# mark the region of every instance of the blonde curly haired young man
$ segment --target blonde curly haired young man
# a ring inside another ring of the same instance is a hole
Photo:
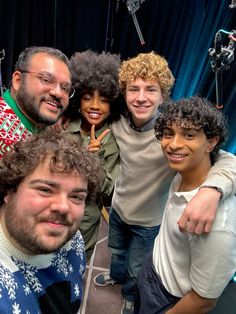
[[[126,116],[122,116],[120,120],[112,123],[112,130],[120,150],[120,171],[116,181],[109,222],[109,233],[108,244],[112,253],[110,269],[110,273],[102,273],[96,276],[94,281],[97,286],[106,286],[118,282],[122,284],[122,294],[124,298],[124,302],[121,312],[123,314],[133,314],[134,308],[135,282],[142,263],[153,247],[154,240],[159,231],[160,225],[169,187],[175,173],[169,166],[163,155],[161,148],[154,135],[154,126],[162,104],[168,100],[174,82],[174,78],[166,60],[154,52],[142,53],[135,57],[122,62],[119,74],[119,84],[126,101],[128,110]],[[235,166],[236,160],[234,156],[224,153],[212,168],[208,179],[204,182],[204,186],[189,203],[179,221],[180,229],[195,233],[209,232],[215,215],[220,197],[229,196],[235,189],[234,182],[236,177]],[[217,190],[221,189],[222,193]]]

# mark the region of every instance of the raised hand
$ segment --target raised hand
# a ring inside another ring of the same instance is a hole
[[[107,129],[104,131],[96,138],[95,133],[95,125],[92,125],[91,128],[90,138],[90,142],[88,146],[88,150],[90,150],[92,152],[96,152],[100,150],[102,145],[101,142],[106,135],[110,132],[110,129]]]

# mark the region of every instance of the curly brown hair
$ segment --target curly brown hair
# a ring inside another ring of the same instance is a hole
[[[157,54],[152,51],[148,53],[141,53],[134,57],[122,62],[119,72],[119,82],[120,88],[122,93],[125,94],[127,82],[137,80],[135,79],[140,78],[144,80],[157,81],[161,89],[162,95],[165,100],[170,94],[171,89],[174,83],[174,78],[171,71],[168,66],[166,59]]]
[[[88,182],[88,195],[86,201],[94,197],[98,193],[104,178],[104,174],[99,159],[94,154],[90,152],[83,146],[82,139],[77,135],[66,132],[59,134],[48,128],[48,129],[32,136],[27,140],[16,143],[13,151],[5,155],[0,164],[0,205],[3,205],[6,192],[15,191],[24,178],[37,168],[37,166],[47,158],[50,158],[50,171],[58,173],[70,173],[74,172],[86,178]]]
[[[176,124],[183,128],[189,128],[189,127],[198,129],[202,128],[205,134],[208,139],[212,138],[216,136],[220,139],[211,153],[211,162],[214,163],[216,157],[221,145],[227,140],[228,134],[228,126],[226,118],[221,111],[220,111],[208,100],[204,98],[196,96],[194,96],[187,99],[181,99],[175,102],[170,101],[167,105],[165,110],[158,118],[155,125],[155,134],[158,140],[162,140],[161,139],[163,135],[163,130],[167,127]]]

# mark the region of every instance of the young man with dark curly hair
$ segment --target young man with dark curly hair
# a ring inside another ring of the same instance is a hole
[[[89,150],[95,153],[97,153],[102,163],[105,174],[105,178],[101,192],[97,197],[95,201],[89,202],[86,207],[83,219],[80,226],[80,230],[84,238],[87,257],[92,255],[97,239],[103,203],[103,198],[109,196],[113,189],[115,179],[119,170],[119,150],[113,135],[109,130],[111,122],[118,119],[122,110],[121,105],[117,102],[119,94],[118,76],[118,72],[120,64],[120,58],[118,55],[104,52],[98,53],[89,50],[75,53],[71,58],[71,67],[73,84],[76,90],[75,96],[71,100],[70,105],[64,116],[70,119],[69,126],[65,130],[82,136]],[[57,125],[55,128],[62,130],[62,126]]]
[[[236,226],[235,195],[220,201],[218,210],[210,233],[201,235],[195,235],[180,232],[176,223],[188,203],[204,183],[210,170],[217,159],[219,148],[226,139],[227,135],[227,125],[223,114],[205,99],[197,97],[187,98],[168,105],[166,111],[159,116],[155,128],[157,138],[160,142],[164,155],[171,169],[178,171],[170,186],[168,200],[166,204],[159,234],[156,238],[153,251],[144,263],[138,277],[138,294],[134,313],[141,314],[155,314],[159,313],[178,314],[195,314],[208,313],[214,306],[218,298],[234,274],[236,262]]]
[[[54,124],[60,117],[66,109],[69,102],[69,98],[73,96],[74,92],[71,82],[70,64],[68,59],[60,50],[49,47],[32,46],[26,48],[21,52],[15,65],[15,70],[12,75],[12,79],[10,89],[5,91],[2,98],[0,98],[0,158],[11,149],[13,145],[21,139],[26,139],[38,130],[42,129],[46,126]]]
[[[122,284],[122,293],[124,300],[121,314],[132,314],[134,310],[134,304],[135,284],[139,270],[145,258],[152,250],[155,238],[159,231],[169,187],[175,173],[169,166],[163,155],[160,145],[156,140],[154,133],[154,124],[160,113],[159,108],[169,97],[171,89],[174,83],[174,79],[167,62],[164,58],[153,52],[148,53],[141,53],[137,56],[122,62],[119,74],[119,84],[126,101],[128,110],[127,116],[122,116],[120,120],[113,122],[111,128],[120,150],[120,159],[121,167],[115,185],[109,222],[109,230],[108,245],[112,251],[110,271],[99,275],[94,278],[95,285],[102,287],[118,282]],[[235,192],[236,164],[236,159],[232,154],[222,153],[211,170],[203,185],[194,198],[190,201],[177,221],[181,230],[199,234],[203,232],[209,232],[217,209],[220,197],[224,198]]]
[[[99,159],[81,145],[81,139],[68,133],[58,134],[50,130],[38,134],[32,135],[29,139],[16,143],[13,151],[5,155],[0,164],[0,284],[1,289],[0,306],[1,314],[14,313],[78,313],[82,299],[82,282],[85,269],[85,256],[84,243],[80,232],[78,228],[84,212],[86,198],[94,197],[102,183],[103,171]]]

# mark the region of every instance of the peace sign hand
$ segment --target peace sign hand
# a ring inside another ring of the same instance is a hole
[[[90,138],[90,144],[88,146],[88,150],[92,152],[96,152],[100,150],[101,148],[101,142],[106,135],[110,132],[110,129],[107,129],[104,131],[96,138],[95,133],[95,125],[92,125],[91,129]]]

